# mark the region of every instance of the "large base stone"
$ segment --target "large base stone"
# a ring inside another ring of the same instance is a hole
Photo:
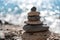
[[[33,33],[34,34],[24,32],[22,36],[22,40],[47,40],[48,36],[49,38],[50,32],[48,31],[43,32]]]
[[[47,31],[49,27],[44,27],[41,25],[26,25],[22,28],[27,32],[38,32]]]

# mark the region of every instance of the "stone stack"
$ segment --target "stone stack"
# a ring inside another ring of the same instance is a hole
[[[41,39],[44,39],[45,36],[47,36],[48,33],[48,29],[49,27],[42,26],[44,25],[43,22],[41,22],[39,14],[40,15],[40,12],[37,12],[35,7],[34,7],[31,9],[31,12],[28,13],[28,21],[25,21],[26,25],[25,24],[23,28],[25,32],[23,33],[23,38],[24,38],[24,40],[26,39],[26,40],[28,40],[28,39],[31,38],[30,40],[35,40],[35,39],[38,40],[38,39],[41,40]],[[34,35],[34,34],[37,34],[35,36],[33,36],[34,39],[32,39],[32,36],[31,36],[32,34]],[[29,36],[27,37],[27,35],[31,34],[31,35],[30,35],[31,37],[30,37]],[[35,36],[38,38],[36,39]],[[47,37],[45,39],[47,38]],[[24,35],[25,35],[25,36]],[[43,37],[44,36],[44,37]],[[26,37],[27,37],[27,38]],[[29,38],[28,38],[29,37]]]

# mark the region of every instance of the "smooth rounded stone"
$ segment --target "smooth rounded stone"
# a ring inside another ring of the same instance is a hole
[[[26,25],[22,28],[27,32],[40,32],[47,31],[49,27],[44,27],[41,25]]]
[[[40,20],[40,16],[30,16],[29,15],[28,20],[32,21],[36,21]]]

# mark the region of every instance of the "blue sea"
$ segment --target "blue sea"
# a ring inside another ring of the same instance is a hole
[[[40,19],[44,21],[45,19],[46,24],[50,24],[54,22],[56,18],[57,19],[60,15],[60,0],[0,0],[0,20],[5,21],[7,21],[11,23],[19,25],[17,24],[21,25],[20,24],[22,25],[23,24],[26,19],[27,21],[27,14],[34,5],[37,9],[37,11],[41,12],[41,16],[42,18]]]

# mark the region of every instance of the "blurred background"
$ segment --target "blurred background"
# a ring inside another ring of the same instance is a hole
[[[52,23],[54,23],[57,18],[60,17],[60,0],[0,0],[0,20],[2,20],[3,24],[5,20],[6,21],[15,25],[24,25],[24,21],[27,20],[27,14],[34,5],[37,9],[37,11],[38,11],[42,14],[40,15],[41,17],[41,21],[44,21],[45,24],[48,24],[49,27]]]

